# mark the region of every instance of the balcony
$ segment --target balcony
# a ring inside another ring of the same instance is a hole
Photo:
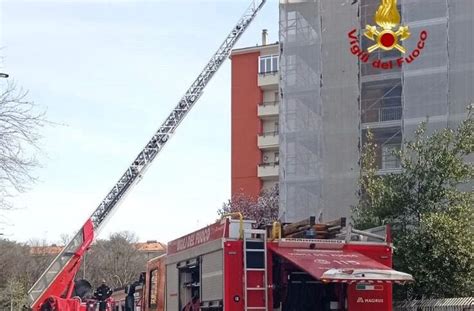
[[[278,179],[279,173],[279,163],[277,162],[272,162],[268,163],[262,163],[258,165],[258,177],[264,180],[274,180]]]
[[[269,72],[263,72],[259,73],[258,78],[258,86],[263,90],[276,90],[278,89],[279,81],[279,75],[278,71],[271,71]]]
[[[373,108],[365,110],[362,110],[361,119],[362,123],[376,123],[383,122],[396,121],[401,120],[402,116],[402,107],[398,106],[399,107],[383,107]]]
[[[275,101],[271,102],[263,102],[258,105],[258,117],[264,119],[266,118],[278,116],[279,112],[279,103],[278,101]]]
[[[262,150],[278,150],[279,146],[279,136],[277,131],[273,131],[275,132],[266,132],[258,135],[258,147]]]

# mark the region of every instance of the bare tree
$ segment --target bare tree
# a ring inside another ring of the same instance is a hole
[[[28,288],[38,279],[57,254],[61,249],[61,247],[54,245],[56,244],[51,245],[44,239],[31,239],[27,244],[29,255],[29,259],[27,264],[25,267],[25,273],[27,273],[29,283]]]
[[[72,234],[62,233],[61,235],[60,233],[59,242],[58,240],[59,245],[64,246],[66,245],[73,239],[74,235]]]
[[[63,247],[59,245],[50,245],[44,240],[31,240],[27,243],[20,243],[0,238],[0,310],[15,309],[24,304],[28,290]],[[81,270],[76,277],[87,279],[96,288],[104,279],[111,288],[119,288],[136,281],[145,269],[148,256],[137,247],[137,236],[130,232],[125,231],[111,234],[109,240],[98,240],[87,254],[87,259],[82,262]],[[66,235],[62,235],[60,239],[69,240]]]
[[[26,297],[26,287],[29,282],[28,275],[28,267],[31,266],[30,262],[29,249],[27,246],[14,242],[0,239],[0,310],[7,310],[13,308],[18,311],[18,305],[21,305]]]
[[[0,310],[19,310],[19,307],[26,303],[27,291],[33,283],[41,274],[55,255],[47,245],[46,241],[35,240],[31,241],[27,244],[19,243],[3,239],[0,239]]]
[[[38,162],[35,156],[32,155],[32,151],[38,151],[38,142],[40,138],[39,129],[45,125],[46,121],[44,117],[44,112],[38,112],[36,106],[33,102],[26,100],[27,92],[21,89],[18,90],[15,83],[8,81],[0,84],[0,209],[7,209],[12,207],[11,198],[14,194],[23,192],[35,181],[35,177],[31,173],[32,168],[38,166]]]
[[[105,280],[110,287],[119,288],[137,280],[141,272],[145,269],[147,258],[145,254],[140,253],[134,244],[138,241],[137,236],[130,232],[126,231],[112,234],[108,240],[97,240],[88,253],[85,265],[86,270],[85,275],[86,279],[96,286],[100,285],[101,281]]]

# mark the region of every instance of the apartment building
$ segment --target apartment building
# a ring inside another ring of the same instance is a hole
[[[260,45],[233,50],[230,57],[232,70],[231,93],[231,181],[232,195],[242,193],[251,197],[257,197],[262,190],[271,188],[278,183],[279,177],[279,104],[280,100],[279,93],[279,43],[267,44],[267,33],[265,29],[262,33],[262,44]]]
[[[397,8],[401,15],[401,25],[409,26],[411,37],[398,43],[407,53],[394,49],[387,51],[379,49],[372,52],[368,62],[364,54],[358,54],[353,45],[361,46],[364,52],[374,43],[363,35],[367,25],[376,25],[375,12],[383,2],[379,0],[280,0],[281,81],[280,86],[282,93],[279,128],[280,138],[280,210],[283,220],[292,221],[312,215],[327,219],[350,215],[350,207],[356,203],[357,181],[359,174],[360,147],[364,142],[368,130],[372,131],[378,147],[377,160],[380,174],[400,170],[400,163],[392,152],[402,147],[402,142],[410,138],[421,121],[427,121],[429,131],[457,125],[466,115],[466,107],[474,101],[474,60],[472,32],[474,28],[474,0],[399,0]],[[399,67],[397,62],[401,57],[403,64]]]

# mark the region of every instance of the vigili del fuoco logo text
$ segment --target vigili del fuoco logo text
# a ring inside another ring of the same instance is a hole
[[[357,29],[351,30],[348,35],[350,46],[350,52],[359,58],[361,62],[367,63],[370,62],[374,68],[390,70],[395,67],[401,67],[405,64],[409,64],[415,61],[421,54],[425,46],[426,41],[428,38],[428,32],[425,30],[421,31],[417,39],[418,41],[415,49],[407,53],[406,48],[400,44],[406,40],[413,40],[409,27],[405,25],[401,25],[401,18],[400,13],[397,7],[397,0],[382,0],[375,14],[375,21],[378,26],[370,25],[366,25],[363,40],[370,40],[373,44],[368,47],[367,51],[363,50],[360,45]],[[393,60],[371,59],[371,53],[379,49],[383,51],[389,51],[396,49],[402,53],[402,57]]]

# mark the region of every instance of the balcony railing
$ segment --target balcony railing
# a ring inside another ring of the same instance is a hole
[[[278,72],[278,70],[274,71],[265,71],[259,72],[259,75],[263,76],[270,75],[276,75]]]
[[[263,162],[259,164],[259,168],[260,167],[274,166],[272,167],[277,166],[279,165],[279,162],[277,161],[273,161],[275,162]]]
[[[277,106],[279,103],[279,101],[264,101],[266,102],[262,102],[257,105],[264,107],[269,106]]]
[[[279,101],[268,101],[270,102],[265,102],[259,103],[257,112],[259,117],[263,118],[267,117],[273,117],[278,115],[279,113]]]
[[[260,72],[258,75],[258,85],[261,89],[266,90],[276,90],[278,89],[279,79],[279,72],[277,71],[267,71],[265,72]]]
[[[279,175],[279,163],[277,162],[265,162],[267,163],[262,163],[258,165],[258,177],[264,179],[277,179]]]
[[[258,135],[261,137],[271,137],[278,136],[279,132],[278,134],[278,131],[266,131],[268,132],[263,132]]]
[[[384,172],[397,171],[401,169],[401,160],[398,154],[397,154],[401,147],[401,144],[388,144],[376,149],[377,158],[376,161],[379,168],[379,172]]]
[[[272,131],[270,132],[264,132],[259,134],[258,137],[258,147],[263,150],[270,149],[278,149],[279,142],[279,138],[278,131]]]
[[[400,159],[392,157],[383,157],[382,160],[381,167],[382,165],[382,170],[387,170],[400,169],[401,167],[401,163]]]
[[[361,114],[362,123],[385,122],[390,121],[401,120],[402,116],[402,107],[381,107],[377,108],[373,108],[366,110],[362,110],[362,116]]]

